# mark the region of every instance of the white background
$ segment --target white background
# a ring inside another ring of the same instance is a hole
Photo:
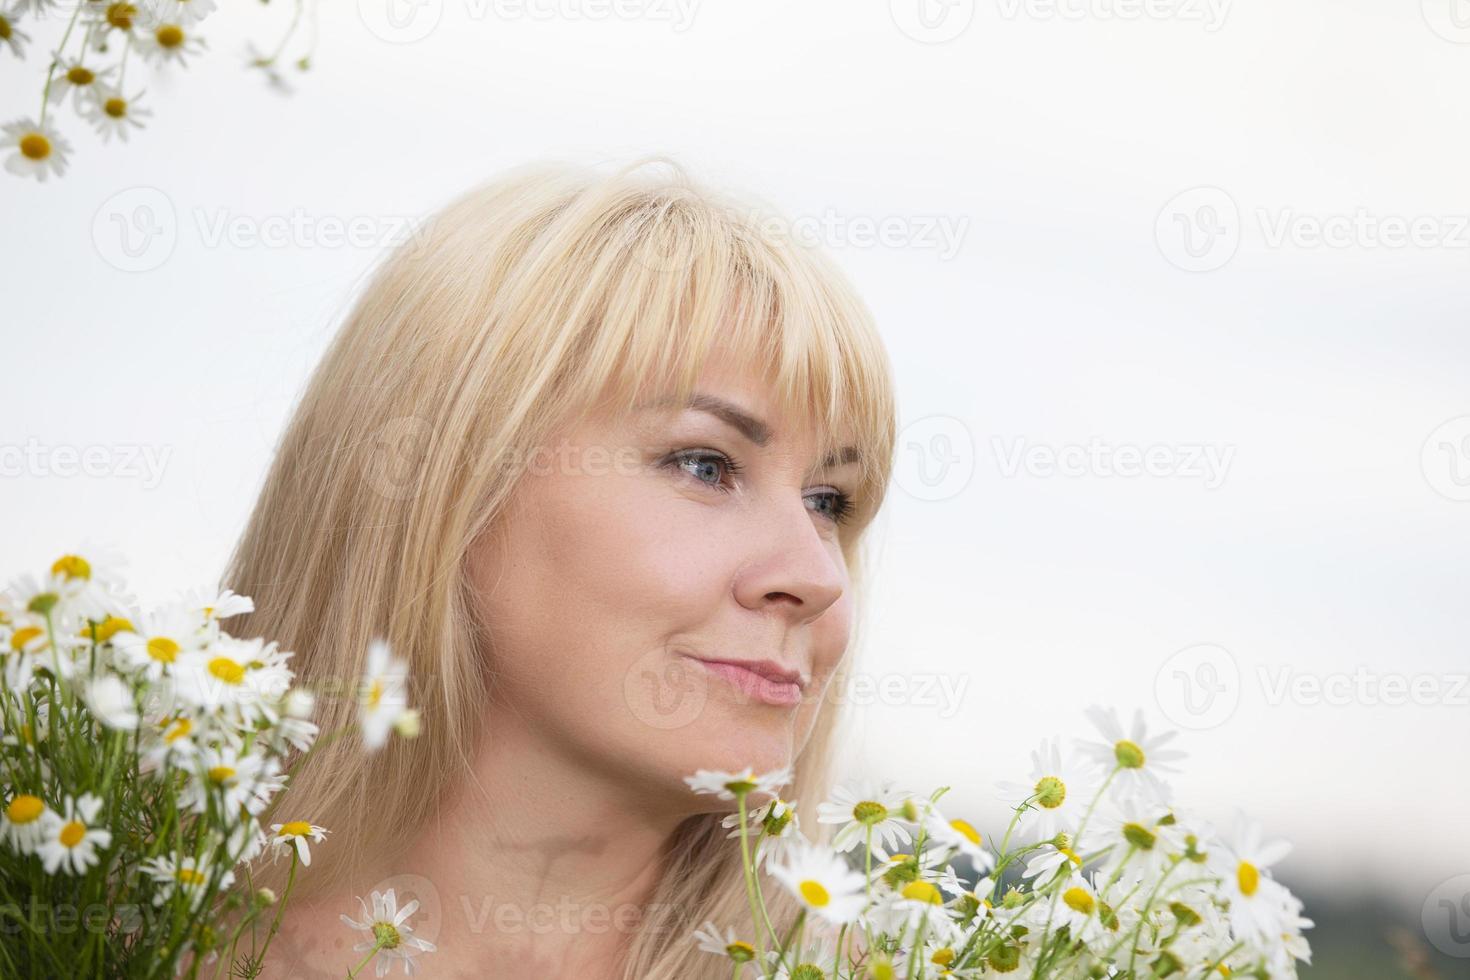
[[[243,64],[247,40],[268,48],[285,28],[290,7],[238,3],[206,21],[210,50],[185,72],[130,71],[157,114],[126,146],[100,144],[67,109],[55,117],[75,148],[69,174],[41,185],[0,174],[1,463],[6,576],[40,567],[71,541],[98,538],[131,556],[131,584],[149,600],[214,580],[242,523],[295,396],[372,261],[412,220],[502,168],[545,156],[599,162],[667,150],[709,180],[753,192],[813,225],[872,305],[894,359],[905,431],[898,475],[883,522],[866,671],[898,676],[912,696],[861,711],[853,764],[953,789],[950,806],[999,831],[994,780],[1025,777],[1029,751],[1044,734],[1088,735],[1081,710],[1093,701],[1143,709],[1193,754],[1177,797],[1223,823],[1239,805],[1297,846],[1279,870],[1288,883],[1390,887],[1414,910],[1439,880],[1470,871],[1470,811],[1467,560],[1470,519],[1470,334],[1468,327],[1470,15],[1454,21],[1450,2],[1199,0],[932,3],[926,29],[917,0],[633,2],[602,19],[566,0],[517,5],[428,0],[394,27],[379,1],[323,5],[312,73],[289,72],[296,94],[282,97]],[[1011,462],[1016,449],[1064,454],[1095,441],[1106,450],[1166,446],[1171,474],[1126,476],[1091,462],[1072,475]],[[0,55],[0,117],[35,115],[44,46],[35,25],[29,62]],[[1349,685],[1340,700],[1276,694],[1275,684],[1298,677]],[[1423,676],[1433,704],[1388,704],[1381,682]],[[966,685],[959,706],[919,702],[923,674]],[[1215,479],[1189,471],[1192,446],[1229,456]],[[92,449],[102,474],[67,474],[68,448]],[[366,246],[333,244],[330,224],[360,220]],[[887,222],[887,241],[868,241],[863,226]],[[1416,242],[1393,228],[1422,217]]]

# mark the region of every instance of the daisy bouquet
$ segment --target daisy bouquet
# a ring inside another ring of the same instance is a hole
[[[0,594],[0,704],[4,731],[0,752],[0,976],[91,977],[256,976],[279,926],[298,873],[328,832],[298,814],[276,817],[295,767],[315,749],[346,731],[319,736],[310,692],[293,685],[292,654],[267,641],[232,637],[221,621],[254,608],[251,599],[231,593],[193,593],[147,613],[137,609],[108,561],[91,552],[60,557],[45,575],[21,577]],[[376,641],[360,686],[357,730],[370,750],[380,746],[392,731],[414,734],[417,716],[407,705],[407,666]],[[367,910],[367,961],[381,953],[378,969],[414,944],[389,895]],[[251,863],[269,851],[292,862],[282,895],[250,885]]]
[[[0,147],[11,151],[4,164],[10,173],[43,181],[50,175],[64,175],[73,146],[56,120],[56,111],[66,106],[104,141],[125,140],[154,114],[138,78],[142,70],[179,71],[209,47],[200,32],[202,21],[217,8],[216,0],[69,0],[0,0],[0,58],[24,58],[33,41],[51,52],[43,79],[38,82],[40,105],[37,115],[14,119],[0,126]],[[292,17],[285,35],[269,54],[251,49],[249,65],[262,70],[274,88],[289,88],[278,67],[287,46],[300,27],[310,2],[310,22],[315,23],[315,0],[294,0]],[[296,59],[296,67],[304,71],[310,64],[310,50]]]
[[[790,770],[766,774],[701,771],[685,779],[693,790],[736,801],[736,812],[724,820],[742,849],[752,922],[740,927],[706,921],[690,938],[704,950],[729,962],[732,977],[826,980],[1016,977],[1051,980],[1247,977],[1270,980],[1296,977],[1296,960],[1311,961],[1302,904],[1268,869],[1290,850],[1285,842],[1263,840],[1258,824],[1242,816],[1227,834],[1174,808],[1164,775],[1183,754],[1168,746],[1174,732],[1150,736],[1140,714],[1126,732],[1115,711],[1094,707],[1087,712],[1101,737],[1067,746],[1053,738],[1034,752],[1026,781],[997,785],[1012,814],[997,842],[981,834],[972,824],[945,811],[945,786],[924,797],[888,780],[839,787],[817,809],[816,822],[833,827],[830,843],[817,844],[801,831],[795,805],[778,794],[791,778]],[[774,926],[765,897],[771,887],[787,892],[797,913],[781,930]]]

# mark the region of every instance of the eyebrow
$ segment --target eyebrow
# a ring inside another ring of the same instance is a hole
[[[771,428],[762,420],[751,415],[729,401],[707,393],[695,392],[691,396],[685,408],[707,413],[719,419],[738,431],[748,440],[758,447],[766,447],[773,434]],[[861,451],[855,446],[848,446],[826,456],[822,463],[823,469],[861,461]],[[639,406],[646,409],[668,406],[672,400],[667,399]]]

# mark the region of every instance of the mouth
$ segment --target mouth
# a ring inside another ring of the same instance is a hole
[[[746,696],[761,703],[778,706],[793,706],[800,703],[806,682],[798,671],[783,667],[770,661],[749,661],[715,660],[692,657],[713,674],[730,684]]]

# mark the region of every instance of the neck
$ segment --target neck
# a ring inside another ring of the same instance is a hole
[[[618,977],[622,956],[634,937],[658,880],[663,848],[685,813],[665,800],[641,799],[633,780],[601,773],[561,754],[542,737],[503,725],[492,725],[471,776],[452,793],[423,828],[415,845],[389,862],[370,862],[353,880],[355,891],[312,899],[286,916],[306,937],[331,936],[327,942],[349,954],[352,943],[361,940],[336,919],[340,911],[358,917],[357,895],[397,886],[400,905],[417,896],[423,907],[409,922],[415,933],[436,943],[438,950],[417,959],[427,977],[574,976],[587,980]]]

